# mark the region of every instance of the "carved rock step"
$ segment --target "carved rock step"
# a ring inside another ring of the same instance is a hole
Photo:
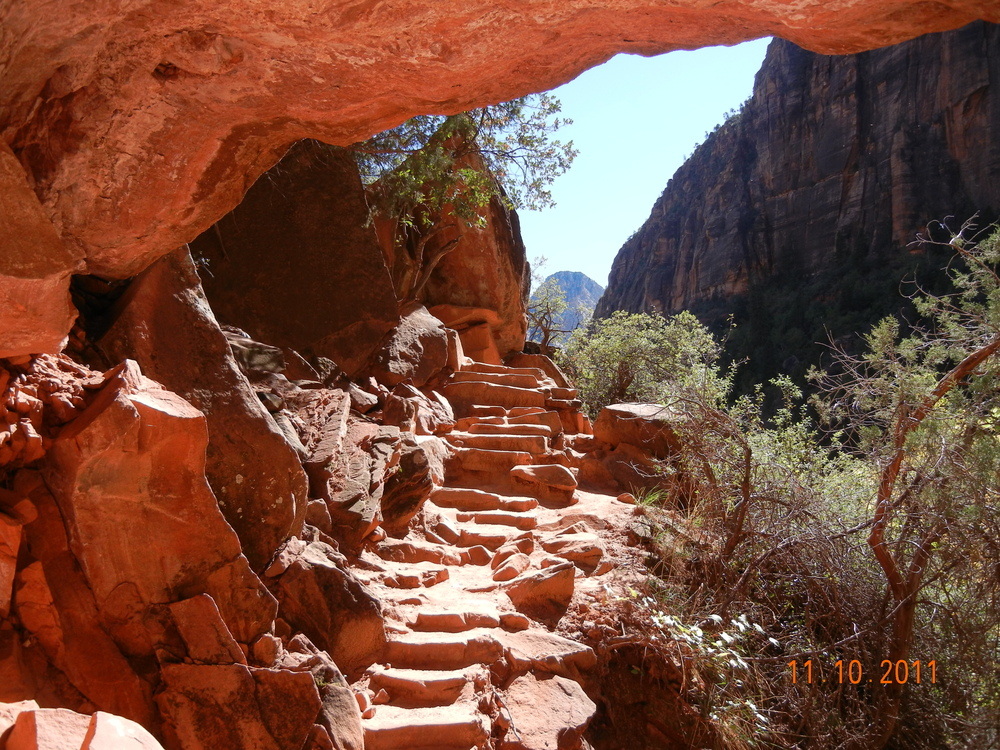
[[[458,633],[418,632],[393,636],[388,642],[386,659],[392,667],[437,670],[458,670],[478,664],[492,664],[503,656],[503,648],[494,635],[487,629],[475,629]]]
[[[442,393],[452,405],[458,417],[471,415],[470,407],[474,405],[489,404],[509,409],[513,407],[543,407],[547,396],[542,391],[477,381],[453,382],[448,383],[441,388]]]
[[[496,608],[484,608],[477,610],[458,611],[452,610],[436,610],[421,609],[407,622],[413,631],[439,632],[462,632],[478,628],[498,628],[501,624],[501,618]]]
[[[481,546],[489,550],[495,551],[512,539],[512,534],[497,530],[493,531],[473,527],[463,526],[460,529],[460,537],[457,544],[463,547],[474,547]]]
[[[547,449],[547,441],[545,436],[537,435],[509,433],[496,433],[484,434],[453,432],[446,435],[446,439],[449,443],[458,447],[474,448],[503,451],[524,451],[535,455],[545,453]],[[497,425],[489,425],[493,428]]]
[[[490,373],[499,374],[509,374],[530,375],[541,381],[550,380],[544,371],[538,368],[526,367],[509,367],[501,365],[494,365],[486,363],[475,362],[463,368],[463,371],[470,372]]]
[[[468,425],[467,432],[474,435],[534,435],[548,438],[554,434],[554,430],[548,425],[523,423],[507,423],[503,418],[489,418],[499,420],[495,422],[473,422]]]
[[[509,372],[497,373],[478,372],[470,370],[454,372],[451,382],[484,382],[521,388],[536,389],[541,388],[542,384],[537,377],[531,374],[513,373]]]
[[[532,515],[497,511],[457,512],[457,522],[472,522],[485,525],[509,526],[524,531],[533,530],[537,525],[537,518]]]
[[[458,704],[459,705],[422,708],[404,708],[393,706],[379,706],[374,717],[363,722],[366,750],[466,750],[484,747],[490,736],[490,722],[474,705]]]
[[[394,668],[376,665],[369,670],[369,688],[376,692],[381,689],[385,690],[392,706],[408,708],[452,705],[457,702],[463,695],[484,688],[489,679],[484,667],[478,665],[461,670],[429,670]]]
[[[457,448],[447,463],[447,470],[449,474],[462,470],[502,474],[517,466],[530,464],[532,460],[532,454],[521,451],[495,450],[488,450],[477,448]]]
[[[435,490],[431,496],[430,501],[437,506],[451,508],[469,512],[499,510],[513,512],[521,512],[530,510],[538,507],[538,500],[532,497],[514,496],[505,496],[477,489],[445,487]]]

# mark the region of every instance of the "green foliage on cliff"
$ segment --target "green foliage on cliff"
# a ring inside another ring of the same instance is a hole
[[[435,211],[449,204],[463,218],[469,220],[496,195],[512,207],[538,210],[553,205],[549,184],[569,168],[577,153],[572,144],[553,139],[552,134],[571,121],[558,117],[560,106],[558,99],[548,94],[536,94],[450,116],[426,115],[414,117],[397,126],[351,146],[366,185],[379,184],[376,195],[391,215],[409,213],[416,205]]]

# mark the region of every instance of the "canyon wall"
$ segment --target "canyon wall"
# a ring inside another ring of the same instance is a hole
[[[691,308],[712,324],[735,312],[738,326],[757,314],[783,314],[770,303],[783,294],[796,315],[821,319],[817,305],[830,304],[830,317],[839,310],[846,324],[862,320],[851,315],[878,308],[881,296],[898,298],[898,280],[917,259],[909,245],[929,222],[953,215],[960,222],[979,210],[985,222],[1000,214],[1000,27],[978,22],[959,30],[924,37],[889,48],[838,57],[813,54],[783,40],[773,42],[756,80],[752,99],[705,141],[671,179],[646,222],[620,249],[596,314],[608,315],[615,310],[673,312]],[[825,339],[821,325],[818,330],[800,330],[793,335]],[[890,275],[885,284],[874,282],[879,273]],[[774,320],[756,321],[755,326],[773,325]]]

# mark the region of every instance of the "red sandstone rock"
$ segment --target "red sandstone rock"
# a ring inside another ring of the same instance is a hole
[[[146,607],[202,593],[210,593],[231,633],[239,643],[251,643],[266,629],[275,615],[276,603],[250,569],[234,532],[226,523],[205,478],[206,419],[188,403],[142,376],[134,362],[127,362],[106,374],[106,382],[85,412],[61,432],[49,452],[42,473],[62,512],[73,552],[94,595],[103,623],[111,627],[119,642],[128,641],[139,653],[148,651],[127,624]]]
[[[91,717],[66,709],[39,708],[19,713],[6,741],[5,750],[63,750],[79,748],[87,734]]]
[[[371,370],[373,376],[382,384],[392,387],[404,382],[418,388],[437,382],[448,374],[449,347],[448,336],[441,322],[420,305],[413,305],[408,309],[401,312],[402,318],[380,351],[376,352]]]
[[[350,674],[374,661],[386,645],[386,637],[380,604],[346,568],[346,561],[327,545],[320,542],[314,542],[302,548],[272,585],[280,604],[281,617],[310,638],[319,648],[328,652],[343,671]]]
[[[820,2],[726,0],[709,5],[691,0],[676,4],[637,0],[611,6],[586,0],[497,7],[493,0],[479,0],[457,8],[409,2],[388,13],[345,7],[339,0],[322,0],[319,5],[198,3],[183,15],[156,12],[150,2],[108,9],[58,0],[41,14],[18,4],[0,15],[7,51],[0,105],[0,126],[25,169],[50,218],[74,250],[70,257],[47,257],[40,275],[60,279],[58,322],[67,320],[65,281],[85,254],[90,273],[125,278],[199,234],[239,202],[248,184],[272,165],[292,141],[308,136],[346,145],[416,114],[431,111],[451,113],[558,85],[618,52],[649,54],[777,34],[823,53],[841,53],[882,46],[925,32],[957,27],[979,17],[996,22],[1000,17],[993,0],[954,0],[930,4],[908,0]],[[26,318],[45,317],[52,294],[34,296],[19,285]],[[50,323],[51,334],[35,340],[56,341],[66,334]]]
[[[251,668],[241,665],[198,665],[175,664],[162,666],[163,688],[156,698],[165,722],[164,731],[167,747],[186,750],[300,750],[310,732],[321,707],[312,674]]]
[[[500,747],[504,750],[578,750],[583,747],[583,734],[596,710],[596,705],[591,701],[578,683],[558,676],[540,680],[530,673],[517,678],[507,690],[505,703],[509,711],[514,731],[508,731]]]
[[[306,504],[306,478],[297,457],[238,368],[228,344],[206,300],[188,249],[182,248],[152,266],[129,286],[116,321],[98,344],[111,362],[135,358],[146,375],[187,399],[205,414],[208,425],[207,477],[225,517],[240,538],[243,550],[256,571],[269,561],[280,544],[301,530]]]
[[[331,359],[348,375],[359,374],[385,334],[400,320],[391,281],[368,218],[369,211],[355,161],[343,151],[313,142],[298,143],[263,177],[250,188],[240,205],[192,243],[192,251],[206,262],[202,283],[215,313],[222,322],[240,327],[260,341]]]
[[[13,703],[0,703],[0,748],[3,744],[10,731],[13,727],[18,715],[23,712],[40,708],[35,700],[26,700]]]
[[[523,575],[505,586],[504,590],[519,611],[537,620],[544,622],[556,622],[565,612],[572,597],[575,583],[575,568],[572,563],[565,563]]]
[[[615,404],[602,409],[593,427],[595,439],[615,447],[624,442],[644,449],[656,458],[663,459],[675,455],[681,448],[679,439],[672,426],[679,416],[668,407],[656,404]]]
[[[0,619],[5,618],[9,613],[19,546],[21,537],[21,531],[20,526],[12,526],[0,520]]]
[[[577,480],[570,470],[563,466],[556,464],[549,464],[545,465],[537,465],[519,466],[512,468],[509,475],[527,483],[541,485],[561,490],[574,490],[577,486]]]
[[[115,715],[99,711],[92,715],[86,736],[80,750],[162,750],[160,743],[144,728],[136,723]]]
[[[0,332],[0,358],[43,352],[59,352],[63,347],[77,313],[70,301],[69,287],[70,273],[82,267],[82,251],[63,242],[31,188],[22,168],[4,140],[0,139]]]
[[[524,572],[530,565],[530,558],[526,555],[522,553],[515,553],[499,564],[492,575],[493,580],[498,581],[507,581],[512,579]]]

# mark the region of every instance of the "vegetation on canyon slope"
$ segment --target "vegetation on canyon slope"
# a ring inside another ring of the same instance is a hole
[[[645,495],[657,555],[647,590],[636,593],[630,606],[650,648],[687,665],[686,697],[715,722],[721,747],[890,748],[996,748],[1000,690],[995,669],[1000,650],[1000,422],[1000,274],[1000,231],[978,244],[968,243],[968,226],[947,242],[957,254],[947,269],[953,288],[944,294],[918,293],[911,298],[925,323],[905,329],[892,317],[873,327],[859,356],[840,352],[828,372],[812,374],[820,389],[806,409],[801,392],[785,377],[775,382],[783,401],[772,419],[762,419],[762,393],[725,402],[730,377],[717,367],[718,346],[690,315],[667,318],[619,313],[578,334],[562,356],[592,408],[618,399],[659,400],[669,408],[682,450],[662,465],[661,491]],[[677,512],[703,542],[679,555]]]

